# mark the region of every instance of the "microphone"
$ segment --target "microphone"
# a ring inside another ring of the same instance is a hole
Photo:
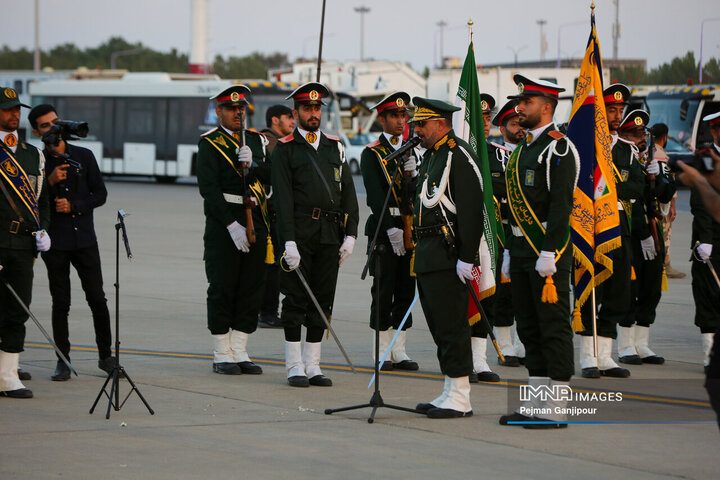
[[[413,148],[420,144],[421,140],[417,135],[409,140],[397,150],[386,157],[384,159],[385,162],[388,162],[398,157],[403,155]]]

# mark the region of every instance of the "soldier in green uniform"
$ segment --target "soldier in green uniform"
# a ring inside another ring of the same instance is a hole
[[[634,144],[619,137],[617,131],[621,123],[623,111],[630,96],[630,91],[625,85],[617,83],[610,86],[603,91],[609,130],[613,140],[612,148],[613,168],[620,215],[621,247],[612,252],[613,264],[613,274],[595,289],[595,301],[598,306],[596,320],[598,351],[594,354],[592,318],[592,301],[586,302],[581,310],[584,331],[578,332],[581,337],[580,360],[582,378],[598,378],[602,375],[611,377],[626,378],[630,376],[629,370],[619,367],[612,359],[612,340],[617,337],[617,324],[634,310],[631,298],[632,249],[630,225],[633,204],[642,197],[645,179],[638,158],[638,151]],[[634,351],[634,343],[628,341],[632,334],[632,329],[621,327],[620,352],[632,345]],[[620,362],[633,363],[633,359],[620,355]]]
[[[207,322],[214,344],[213,371],[220,374],[261,374],[263,369],[250,360],[247,351],[248,336],[256,330],[266,271],[263,264],[272,246],[269,236],[267,204],[263,184],[270,184],[270,168],[266,160],[266,138],[255,130],[244,130],[244,116],[250,89],[244,85],[235,85],[224,90],[211,98],[215,100],[219,126],[202,135],[198,145],[197,170],[198,186],[204,201],[204,211],[206,218],[204,237],[204,257],[206,274],[209,284],[207,292]]]
[[[641,363],[658,364],[664,363],[664,358],[654,353],[649,347],[649,328],[655,319],[657,306],[661,298],[664,273],[665,248],[663,239],[660,203],[670,203],[676,191],[676,187],[665,163],[661,164],[654,159],[646,160],[646,149],[648,144],[646,134],[649,116],[644,110],[633,110],[622,120],[619,131],[621,137],[634,143],[640,151],[640,162],[644,167],[645,179],[642,197],[632,205],[632,248],[633,268],[637,277],[632,282],[632,310],[627,317],[619,321],[620,328],[634,328],[633,340],[636,353]],[[632,350],[621,350],[620,356],[632,355]]]
[[[366,192],[367,203],[372,212],[364,226],[369,245],[380,221],[381,225],[378,242],[386,246],[384,253],[374,252],[380,259],[373,259],[370,265],[370,274],[374,277],[371,289],[372,303],[370,311],[370,328],[379,328],[379,356],[382,358],[413,299],[415,291],[415,279],[411,276],[412,240],[412,205],[415,193],[417,173],[417,160],[414,155],[387,162],[383,159],[401,147],[410,96],[404,92],[394,92],[371,108],[376,109],[383,131],[378,140],[366,146],[361,155],[361,171]],[[410,316],[399,333],[388,358],[381,367],[381,370],[418,370],[419,365],[408,356],[405,349],[407,330],[412,327],[412,316]],[[389,187],[392,191],[387,209],[382,210]],[[381,278],[376,277],[376,261],[380,262]],[[376,319],[378,302],[380,307],[380,319]],[[379,298],[376,298],[376,288],[379,280]]]
[[[720,327],[720,289],[711,273],[708,263],[714,267],[717,273],[720,269],[720,223],[708,211],[697,188],[691,190],[690,204],[693,217],[691,247],[694,251],[691,268],[693,297],[696,305],[695,322],[701,333],[705,368],[710,364],[710,353],[713,343],[713,335]],[[720,156],[720,112],[703,117],[703,121],[709,122],[710,130],[713,140],[712,149],[716,156]]]
[[[294,100],[295,107],[293,111],[297,126],[292,135],[280,139],[272,154],[273,191],[278,218],[278,236],[285,249],[282,266],[287,265],[288,270],[300,268],[312,291],[329,320],[331,316],[339,267],[352,252],[357,234],[359,211],[351,172],[346,162],[344,150],[339,138],[320,131],[320,127],[323,99],[330,96],[328,89],[320,83],[310,82],[299,87],[288,97]],[[281,274],[280,287],[284,296],[281,317],[284,326],[288,383],[294,387],[331,386],[333,381],[323,375],[320,368],[321,342],[325,326],[296,272],[284,270]],[[301,342],[301,328],[304,324],[307,328],[304,351]]]
[[[570,321],[570,272],[572,264],[572,250],[569,224],[573,195],[579,169],[579,159],[573,143],[554,127],[553,117],[559,94],[564,89],[553,83],[516,74],[514,79],[519,89],[519,95],[510,97],[519,99],[518,110],[520,125],[528,129],[527,138],[515,150],[508,161],[506,176],[512,235],[508,238],[501,272],[511,280],[513,298],[524,300],[514,303],[518,333],[526,349],[526,365],[529,375],[529,384],[533,387],[547,386],[551,388],[567,386],[574,371],[573,354],[573,336]],[[567,401],[560,398],[547,398],[544,402],[536,397],[515,412],[501,417],[499,422],[535,420],[541,423],[524,426],[528,428],[556,428],[565,427],[566,416],[555,409],[565,407]]]
[[[50,210],[44,173],[44,156],[38,149],[19,140],[17,129],[19,125],[21,107],[31,108],[18,100],[16,91],[11,88],[0,88],[0,278],[1,282],[0,289],[0,396],[16,398],[31,398],[34,394],[22,384],[18,375],[19,354],[24,350],[25,324],[29,316],[3,283],[9,284],[16,292],[26,306],[30,305],[32,296],[33,268],[38,251],[48,251],[51,245],[50,237],[45,230],[49,227]]]
[[[414,228],[417,241],[414,264],[420,300],[430,331],[437,346],[437,354],[445,382],[443,393],[431,402],[418,404],[416,408],[432,418],[451,418],[472,416],[469,377],[473,370],[470,326],[468,320],[468,293],[466,282],[472,279],[472,267],[477,264],[482,231],[483,213],[480,173],[477,160],[466,142],[456,137],[452,129],[452,114],[460,109],[441,101],[414,97],[414,130],[426,150],[420,166],[414,214]]]

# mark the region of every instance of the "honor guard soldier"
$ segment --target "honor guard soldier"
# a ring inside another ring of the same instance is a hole
[[[553,117],[559,94],[564,89],[553,83],[516,74],[514,80],[518,86],[519,94],[511,97],[519,100],[518,110],[520,125],[528,130],[526,139],[515,149],[508,162],[506,176],[512,235],[508,238],[503,260],[502,272],[511,282],[513,298],[524,300],[514,303],[518,334],[526,349],[526,365],[529,375],[529,386],[536,388],[548,385],[551,389],[567,386],[574,371],[573,356],[573,335],[570,322],[570,273],[572,265],[572,249],[569,223],[580,159],[572,142],[554,126]],[[512,421],[536,421],[541,423],[524,425],[528,428],[560,428],[566,426],[566,417],[560,410],[567,405],[567,400],[556,398],[541,399],[534,397],[522,410],[544,412],[532,418],[517,411],[499,418],[502,425]]]
[[[31,108],[19,101],[15,90],[11,88],[0,88],[0,192],[0,284],[0,364],[0,396],[16,398],[32,398],[33,393],[23,385],[18,374],[19,354],[24,350],[25,324],[29,315],[7,287],[12,287],[25,305],[30,305],[32,295],[33,267],[37,253],[48,251],[52,243],[45,229],[49,228],[50,212],[46,182],[44,176],[44,156],[38,149],[19,140],[17,131],[19,124],[21,107]]]
[[[396,92],[383,99],[372,108],[376,110],[383,131],[378,140],[366,146],[361,155],[361,171],[367,195],[367,203],[372,212],[364,227],[370,245],[379,221],[381,225],[378,242],[387,246],[382,255],[376,250],[375,254],[380,255],[381,277],[376,277],[374,260],[370,265],[370,274],[374,277],[371,289],[372,303],[370,314],[370,328],[379,330],[379,357],[383,357],[393,337],[413,299],[415,291],[415,279],[411,276],[412,240],[412,217],[417,175],[417,154],[386,162],[384,158],[401,147],[410,98],[406,92]],[[405,350],[407,330],[412,327],[412,316],[410,316],[399,333],[388,358],[381,366],[381,370],[418,370],[418,364],[409,357]],[[386,210],[382,210],[389,187],[393,190]],[[377,283],[379,282],[379,298],[375,298]],[[378,301],[380,308],[380,319],[376,318]]]
[[[720,225],[707,210],[697,189],[692,188],[690,201],[691,211],[693,215],[691,247],[693,251],[691,271],[692,279],[692,292],[696,307],[695,322],[701,333],[705,368],[710,364],[710,353],[713,343],[713,335],[720,327],[720,287],[712,274],[711,265],[716,271],[720,271]],[[708,122],[713,141],[711,148],[717,156],[720,156],[720,112],[703,117],[703,121]]]
[[[233,85],[210,98],[215,100],[219,126],[202,135],[198,145],[197,174],[199,189],[204,201],[204,211],[206,219],[204,237],[204,262],[209,285],[207,292],[207,320],[214,344],[213,371],[220,374],[261,374],[263,369],[250,360],[247,351],[248,338],[257,328],[259,308],[263,292],[266,271],[263,264],[272,253],[269,235],[267,204],[263,184],[270,184],[270,169],[266,159],[266,138],[255,130],[245,130],[245,115],[250,89],[244,85]]]
[[[518,99],[511,99],[498,111],[492,120],[492,124],[499,128],[503,138],[503,144],[499,145],[493,142],[488,142],[490,167],[494,194],[496,203],[496,213],[501,221],[505,242],[512,234],[509,224],[509,213],[507,201],[507,189],[505,181],[505,172],[508,159],[517,146],[525,137],[525,129],[520,125],[517,111]],[[506,361],[500,365],[516,367],[525,362],[525,349],[516,332],[513,328],[514,318],[510,280],[504,277],[501,272],[502,256],[497,269],[493,325],[495,329],[495,334],[500,348]],[[499,248],[504,249],[504,245],[500,241]]]
[[[620,217],[621,247],[612,252],[613,274],[595,289],[597,312],[596,321],[598,349],[596,357],[594,351],[592,302],[586,302],[581,310],[582,321],[584,330],[577,333],[581,336],[580,360],[582,378],[599,378],[603,376],[625,378],[630,376],[629,370],[619,367],[612,359],[612,342],[617,336],[618,323],[633,313],[634,309],[631,294],[632,250],[630,225],[633,206],[643,195],[645,179],[638,158],[638,150],[634,144],[619,137],[617,131],[621,123],[623,112],[630,96],[630,91],[625,85],[617,83],[610,86],[603,91],[604,100],[609,130],[612,137],[612,151],[613,167]],[[623,357],[623,348],[628,355],[634,353],[633,329],[621,327],[620,341],[618,347],[620,361],[626,363],[636,363],[631,356]]]
[[[285,333],[287,382],[294,387],[331,386],[333,381],[323,375],[320,367],[321,343],[325,325],[294,269],[299,268],[327,318],[331,317],[339,267],[352,252],[357,234],[359,212],[352,176],[346,161],[343,145],[338,138],[321,132],[320,128],[323,100],[331,95],[328,89],[320,83],[310,82],[299,87],[288,97],[294,100],[294,116],[298,125],[292,134],[279,140],[272,155],[273,189],[278,218],[279,237],[286,250],[281,267],[289,269],[281,273],[280,288],[284,296],[281,317]],[[301,342],[301,328],[304,324],[307,328],[304,351]]]
[[[469,376],[473,371],[473,358],[471,346],[471,332],[468,320],[468,290],[465,282],[472,279],[472,267],[477,265],[483,222],[483,206],[478,161],[467,143],[455,136],[452,126],[452,114],[460,109],[439,100],[413,97],[415,108],[412,120],[415,134],[421,139],[421,146],[427,149],[420,165],[414,215],[414,228],[417,241],[414,264],[420,300],[430,331],[437,346],[437,355],[445,381],[443,393],[429,403],[419,403],[415,409],[426,413],[431,418],[451,418],[472,416]]]
[[[625,339],[621,337],[620,357],[629,356],[630,361],[637,363],[664,364],[664,358],[655,354],[649,347],[649,328],[656,318],[656,309],[661,297],[665,275],[664,268],[665,247],[663,239],[660,203],[670,203],[676,191],[676,187],[665,164],[660,164],[656,159],[649,159],[646,149],[648,145],[646,131],[649,119],[648,113],[642,110],[633,110],[624,117],[619,128],[619,133],[621,137],[632,142],[638,147],[640,154],[640,162],[644,167],[645,179],[642,197],[632,205],[632,248],[633,268],[636,278],[632,283],[632,308],[630,314],[619,322],[620,328],[633,328],[632,339],[639,361],[635,358]]]

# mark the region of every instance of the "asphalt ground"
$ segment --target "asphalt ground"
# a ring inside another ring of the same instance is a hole
[[[103,395],[93,415],[88,413],[106,378],[98,368],[90,313],[74,271],[71,321],[72,361],[80,376],[63,383],[49,381],[57,359],[36,326],[29,320],[26,346],[20,365],[34,376],[25,384],[35,392],[34,400],[0,399],[0,475],[1,479],[90,478],[127,479],[256,478],[260,479],[473,478],[535,479],[580,478],[714,478],[719,432],[704,389],[700,333],[695,326],[688,264],[691,220],[684,190],[678,200],[680,213],[673,229],[672,264],[689,277],[670,281],[670,290],[664,293],[651,334],[651,347],[667,359],[665,365],[629,366],[631,379],[572,379],[575,390],[623,393],[622,409],[615,410],[614,423],[576,423],[563,430],[537,431],[498,425],[498,417],[506,412],[528,375],[524,368],[498,367],[495,354],[489,350],[488,360],[503,382],[472,385],[473,418],[436,421],[417,414],[380,407],[372,424],[368,424],[369,407],[325,416],[324,409],[367,403],[371,398],[372,337],[369,327],[370,281],[360,279],[367,239],[360,237],[353,254],[340,270],[333,324],[359,373],[351,374],[332,339],[324,340],[323,367],[334,382],[333,388],[290,388],[285,382],[283,330],[260,329],[250,338],[249,353],[264,368],[264,375],[223,376],[211,373],[211,343],[205,316],[206,281],[202,259],[203,203],[194,184],[166,185],[133,181],[108,181],[109,201],[95,213],[109,306],[114,321],[115,217],[118,208],[131,213],[126,222],[134,259],[120,258],[120,331],[122,364],[156,414],[151,415],[124,379],[120,381],[122,408],[105,417],[109,399]],[[408,353],[421,364],[419,373],[390,372],[379,377],[384,402],[409,408],[436,397],[443,388],[434,346],[419,305],[408,338]],[[50,300],[44,263],[36,262],[32,311],[50,331]],[[362,223],[368,215],[363,189],[358,189]]]

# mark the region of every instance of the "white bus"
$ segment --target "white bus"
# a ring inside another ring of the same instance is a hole
[[[173,182],[179,177],[195,176],[198,136],[217,125],[214,102],[208,98],[234,83],[244,83],[252,89],[251,107],[246,127],[261,130],[265,127],[265,114],[268,107],[275,104],[284,104],[292,108],[292,102],[285,99],[299,84],[254,80],[236,81],[216,79],[195,80],[191,75],[178,75],[163,73],[127,73],[119,80],[52,80],[30,84],[30,90],[32,105],[47,103],[54,105],[60,117],[67,120],[89,122],[89,135],[77,143],[93,151],[104,175],[120,175],[151,176],[162,182]],[[332,133],[341,132],[340,113],[336,101],[331,100],[323,117],[323,130]],[[29,140],[41,147],[37,138]]]

